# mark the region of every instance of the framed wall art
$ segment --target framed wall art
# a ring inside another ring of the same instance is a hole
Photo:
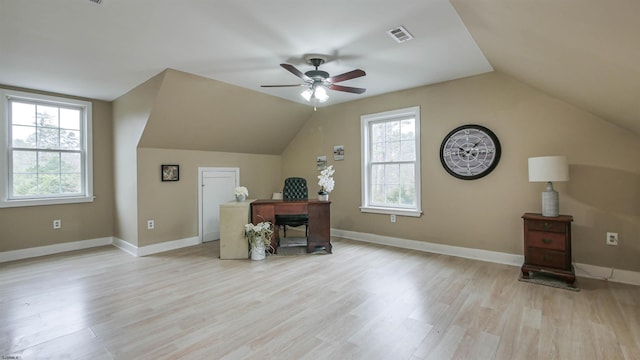
[[[333,148],[334,160],[344,160],[344,145],[334,145]]]
[[[179,165],[161,165],[161,179],[163,182],[166,181],[179,181]]]
[[[317,156],[316,162],[316,166],[317,170],[322,170],[326,168],[327,164],[327,160],[326,156]]]

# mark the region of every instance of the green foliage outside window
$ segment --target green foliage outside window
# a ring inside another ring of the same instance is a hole
[[[82,163],[80,129],[81,110],[29,103],[12,102],[12,170],[13,197],[20,197],[68,195],[80,194],[82,190]]]

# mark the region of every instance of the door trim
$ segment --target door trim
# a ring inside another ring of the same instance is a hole
[[[198,235],[199,243],[203,244],[203,205],[202,196],[203,180],[203,176],[205,172],[232,172],[232,171],[236,173],[236,182],[235,187],[239,186],[240,182],[240,169],[237,167],[198,167],[198,217],[199,215],[198,224]]]

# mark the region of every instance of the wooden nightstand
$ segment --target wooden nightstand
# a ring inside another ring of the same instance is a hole
[[[573,216],[563,215],[555,217],[545,217],[540,214],[526,213],[522,217],[524,220],[524,254],[525,260],[521,270],[524,278],[529,278],[529,272],[542,272],[552,274],[565,280],[569,286],[575,287],[575,273],[572,265],[571,246],[571,223],[573,220]]]

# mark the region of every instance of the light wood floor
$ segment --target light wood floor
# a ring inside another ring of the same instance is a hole
[[[136,259],[112,246],[0,264],[0,357],[30,359],[372,359],[640,359],[640,287],[579,278],[580,293],[517,281],[520,268],[421,252],[335,239],[332,255],[272,256],[263,261],[219,260],[217,242]]]

